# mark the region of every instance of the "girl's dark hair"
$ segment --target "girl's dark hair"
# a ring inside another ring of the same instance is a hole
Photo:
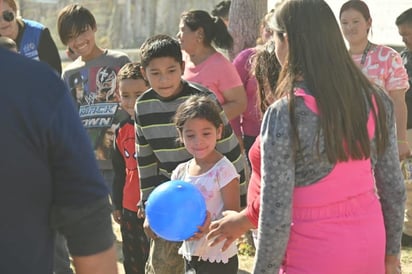
[[[352,60],[346,47],[339,27],[332,11],[324,0],[290,0],[283,3],[277,8],[273,27],[281,40],[287,39],[289,50],[282,68],[276,92],[276,98],[287,95],[289,99],[289,113],[292,126],[293,140],[295,154],[299,147],[299,138],[295,113],[295,101],[294,88],[296,81],[303,79],[308,89],[316,99],[320,115],[319,134],[320,130],[324,138],[326,153],[331,163],[348,160],[349,158],[360,159],[369,157],[371,152],[370,142],[366,125],[368,120],[369,109],[373,113],[376,124],[375,135],[378,155],[384,151],[388,142],[388,133],[386,127],[386,115],[382,100],[376,88],[367,79]],[[372,102],[372,96],[376,103],[377,109]]]
[[[213,124],[217,128],[223,124],[220,114],[222,110],[218,107],[217,103],[208,96],[204,95],[192,95],[184,102],[179,106],[173,119],[177,129],[178,129],[181,134],[184,126],[187,121],[191,119],[198,118],[205,119]]]
[[[96,21],[92,13],[86,8],[78,4],[70,4],[65,7],[60,11],[58,15],[57,24],[59,36],[63,44],[66,45],[70,39],[76,37],[89,28],[96,29]]]
[[[218,47],[224,49],[231,49],[233,46],[233,39],[228,30],[225,24],[221,18],[212,16],[208,12],[201,10],[193,10],[182,13],[181,18],[184,24],[189,27],[192,31],[196,31],[197,29],[202,28],[204,33],[204,43],[207,45],[211,45],[213,41],[213,43]]]
[[[371,17],[369,9],[366,3],[360,0],[349,0],[342,5],[340,9],[339,16],[340,18],[344,11],[351,9],[353,9],[361,13],[365,20],[367,20],[371,19]]]
[[[273,102],[274,100],[274,93],[281,68],[276,56],[273,43],[270,42],[262,46],[258,46],[256,52],[252,58],[252,72],[256,79],[258,84],[258,98],[257,102],[260,111],[262,115]]]

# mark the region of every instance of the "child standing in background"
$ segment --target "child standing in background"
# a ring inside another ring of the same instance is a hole
[[[149,86],[147,82],[143,77],[140,71],[140,63],[126,63],[119,71],[117,76],[118,80],[120,99],[120,106],[131,116],[119,124],[119,128],[115,131],[115,142],[114,151],[112,159],[114,171],[113,192],[112,202],[114,207],[113,216],[114,221],[120,224],[123,244],[122,247],[124,260],[123,262],[125,273],[130,274],[144,273],[145,265],[149,251],[149,242],[143,230],[143,225],[144,219],[137,218],[137,204],[140,200],[140,190],[137,166],[137,157],[135,149],[134,112],[134,107],[136,100]]]
[[[114,130],[119,122],[127,118],[128,114],[123,111],[119,111],[120,107],[118,102],[117,81],[117,72],[124,65],[131,61],[125,53],[102,48],[96,44],[97,23],[95,17],[89,9],[79,4],[69,4],[60,10],[57,19],[57,28],[61,42],[67,47],[71,48],[78,58],[66,66],[62,73],[62,78],[72,93],[74,100],[78,106],[80,119],[95,149],[95,155],[99,169],[108,186],[111,190],[114,174],[111,156],[114,140]],[[68,256],[64,239],[56,239],[55,265],[66,269],[70,262]],[[104,140],[105,145],[99,142]]]
[[[185,163],[181,163],[173,172],[171,177],[172,181],[178,179],[194,184],[200,191],[205,199],[207,208],[213,221],[221,218],[224,210],[240,211],[240,202],[239,175],[233,165],[226,157],[216,150],[217,141],[222,138],[223,124],[220,115],[220,111],[216,103],[207,96],[193,95],[177,109],[174,121],[179,133],[179,139],[193,158]],[[223,243],[210,248],[206,239],[208,228],[204,227],[190,239],[184,242],[178,252],[184,256],[186,273],[217,273],[236,274],[238,270],[237,248],[234,242],[225,252],[221,250]]]
[[[109,187],[111,189],[114,175],[111,157],[110,153],[101,153],[101,151],[108,148],[112,149],[114,141],[114,129],[117,124],[128,117],[128,114],[120,110],[119,103],[119,97],[117,89],[117,73],[122,66],[131,61],[125,53],[108,49],[104,49],[97,45],[96,40],[97,24],[94,16],[90,10],[83,6],[78,4],[69,4],[59,11],[57,22],[57,26],[60,39],[65,46],[71,48],[75,54],[80,55],[77,59],[66,66],[62,74],[62,78],[72,92],[74,100],[77,102],[79,109],[79,116],[86,130],[95,149],[96,160],[98,160],[99,168]],[[103,150],[99,142],[106,137],[106,144]]]
[[[182,80],[184,65],[181,48],[177,40],[165,35],[157,35],[147,39],[140,48],[141,55],[142,73],[152,87],[139,97],[135,106],[135,117],[136,143],[139,166],[138,165],[141,193],[141,205],[146,201],[152,190],[159,185],[170,180],[171,174],[178,164],[185,162],[192,158],[190,154],[185,148],[180,146],[176,141],[179,135],[172,120],[179,105],[192,95],[203,94],[217,100],[213,93],[202,86]],[[184,269],[184,261],[178,253],[181,243],[163,240],[153,233],[150,228],[150,223],[146,220],[144,226],[146,234],[151,238],[150,245],[150,251],[146,266],[146,274],[181,274]],[[243,158],[241,154],[239,144],[229,124],[225,112],[221,112],[224,129],[222,133],[222,138],[218,141],[217,150],[226,156],[235,166],[240,176],[240,182],[244,182]],[[141,206],[139,213],[143,213],[143,207]]]

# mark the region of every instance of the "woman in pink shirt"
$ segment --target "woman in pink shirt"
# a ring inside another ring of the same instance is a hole
[[[397,130],[398,146],[400,159],[406,158],[410,153],[409,143],[406,140],[406,132],[407,112],[405,100],[405,93],[409,86],[407,73],[403,65],[401,57],[394,49],[385,46],[373,44],[368,40],[368,36],[372,23],[372,19],[368,7],[365,2],[358,0],[350,0],[343,4],[340,10],[340,24],[345,38],[349,44],[349,51],[354,61],[371,82],[383,88],[391,98],[394,103]]]
[[[238,117],[236,121],[232,121],[232,123],[236,128],[240,127],[246,155],[248,155],[249,151],[260,131],[261,122],[262,118],[257,100],[258,98],[258,85],[253,72],[253,60],[260,49],[272,38],[273,32],[268,23],[274,13],[273,9],[262,18],[260,26],[260,34],[255,47],[244,49],[236,56],[233,62],[241,79],[246,92],[247,100],[247,109]],[[249,165],[251,160],[248,157]],[[262,61],[266,63],[266,60],[260,60]],[[278,72],[278,69],[274,70]]]
[[[212,43],[220,48],[227,49],[231,48],[233,44],[233,40],[228,31],[225,24],[220,18],[211,16],[208,12],[200,10],[193,10],[182,13],[177,38],[178,36],[183,52],[183,57],[185,64],[183,79],[203,85],[215,93],[219,102],[222,106],[229,120],[231,120],[237,117],[246,110],[247,102],[246,93],[241,80],[233,64],[225,57],[221,53],[217,52]],[[240,128],[234,128],[235,135],[240,136]]]
[[[224,249],[250,229],[256,229],[258,225],[258,219],[260,207],[261,173],[261,165],[260,137],[258,136],[251,147],[248,154],[251,165],[251,178],[250,176],[247,197],[247,207],[240,212],[230,211],[224,212],[225,218],[213,223],[211,227],[211,233],[208,237],[212,238],[216,235],[224,235],[227,239],[223,246]],[[269,105],[274,101],[273,92],[275,89],[280,70],[280,65],[276,57],[273,44],[269,43],[264,46],[257,48],[257,51],[253,58],[251,68],[256,79],[258,87],[257,98],[257,107],[261,115],[265,112]]]

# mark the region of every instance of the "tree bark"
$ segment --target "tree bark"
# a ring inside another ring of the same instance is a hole
[[[232,61],[239,52],[247,48],[256,46],[256,40],[259,35],[259,27],[261,20],[267,11],[267,0],[256,0],[252,1],[248,0],[232,0],[230,9],[229,14],[229,23],[228,28],[234,40],[234,44],[233,49],[229,50],[229,57]]]

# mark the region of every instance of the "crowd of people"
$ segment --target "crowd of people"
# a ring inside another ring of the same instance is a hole
[[[3,98],[0,102],[4,129],[2,150],[15,159],[3,163],[0,174],[6,183],[0,199],[2,207],[13,204],[4,214],[0,243],[4,248],[0,273],[104,273],[117,273],[116,256],[111,218],[121,227],[124,273],[170,274],[213,273],[237,274],[239,265],[235,241],[251,229],[256,249],[253,273],[359,273],[388,274],[401,273],[401,246],[412,246],[412,160],[410,148],[412,135],[412,7],[392,20],[407,47],[400,53],[387,46],[374,43],[371,38],[372,18],[367,4],[361,0],[349,0],[342,5],[337,19],[325,0],[282,0],[262,18],[256,46],[242,50],[232,61],[223,52],[233,47],[233,39],[228,28],[230,1],[222,1],[210,12],[203,10],[182,11],[176,37],[160,34],[149,37],[139,48],[139,60],[132,60],[123,52],[100,47],[96,41],[97,24],[93,13],[82,4],[69,4],[60,10],[57,17],[58,35],[72,61],[62,69],[58,51],[47,27],[35,21],[19,17],[16,0],[0,0],[0,70]],[[184,180],[196,186],[205,198],[207,213],[206,221],[193,236],[181,242],[168,241],[156,235],[145,215],[145,204],[155,187],[171,180]],[[24,81],[18,79],[22,71],[33,71]]]

